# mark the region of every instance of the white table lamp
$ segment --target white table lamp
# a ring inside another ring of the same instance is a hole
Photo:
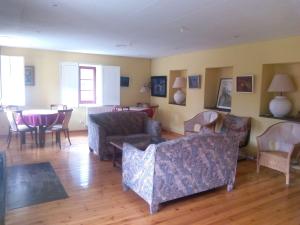
[[[292,107],[292,103],[290,101],[287,97],[283,95],[284,94],[282,93],[295,91],[295,87],[292,81],[288,75],[284,74],[275,74],[270,85],[268,89],[268,92],[279,92],[280,94],[281,95],[277,96],[270,101],[269,106],[270,112],[272,113],[274,117],[278,117],[280,118],[285,116],[290,112]]]
[[[183,104],[185,100],[185,93],[180,89],[185,87],[186,81],[184,77],[176,77],[176,78],[173,84],[172,88],[174,88],[179,89],[175,92],[174,96],[174,100],[176,104]]]

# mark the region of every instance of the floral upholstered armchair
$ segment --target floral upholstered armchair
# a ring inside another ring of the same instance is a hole
[[[149,204],[151,213],[155,213],[158,209],[160,203],[190,195],[222,186],[227,185],[227,190],[232,191],[235,180],[238,152],[238,139],[235,137],[227,136],[222,134],[206,135],[193,134],[173,140],[164,142],[156,145],[152,144],[144,151],[142,151],[129,144],[124,143],[122,168],[123,184],[124,190],[131,189],[141,197]]]
[[[154,138],[159,138],[161,135],[161,126],[160,122],[153,120],[148,118],[147,114],[143,112],[131,111],[122,111],[118,112],[107,112],[95,114],[90,114],[88,118],[88,135],[89,145],[90,151],[98,154],[101,160],[108,160],[112,158],[112,147],[109,142],[116,141],[126,141],[131,142],[133,139],[135,143],[140,140],[141,142],[145,141],[149,141]]]
[[[227,114],[223,116],[222,125],[220,131],[221,133],[225,133],[229,135],[237,136],[239,140],[239,146],[240,148],[244,147],[248,144],[250,136],[251,128],[251,119],[250,117],[246,117],[236,116],[231,114]]]

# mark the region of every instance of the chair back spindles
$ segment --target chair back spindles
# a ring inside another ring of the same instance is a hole
[[[68,109],[66,110],[59,110],[58,109],[59,113],[63,113],[64,114],[64,118],[62,123],[62,127],[63,129],[67,129],[68,127],[69,121],[70,121],[73,109]]]
[[[6,110],[6,114],[9,124],[10,128],[14,131],[18,131],[18,127],[16,121],[16,115],[15,111],[10,110]]]

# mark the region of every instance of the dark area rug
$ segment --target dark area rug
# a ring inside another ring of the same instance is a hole
[[[36,204],[67,198],[68,196],[64,188],[50,163],[48,162],[44,162],[42,163],[32,164],[12,166],[13,167],[7,167],[7,177],[6,200],[7,198],[6,206],[8,210],[19,208]]]

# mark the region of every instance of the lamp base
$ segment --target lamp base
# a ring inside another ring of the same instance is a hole
[[[288,98],[285,96],[276,96],[274,99],[273,98],[269,104],[269,109],[271,113],[272,113],[274,117],[278,117],[280,118],[285,116],[291,111],[292,105]]]
[[[174,100],[176,104],[183,104],[185,100],[185,95],[183,91],[179,89],[175,92],[174,96]]]

